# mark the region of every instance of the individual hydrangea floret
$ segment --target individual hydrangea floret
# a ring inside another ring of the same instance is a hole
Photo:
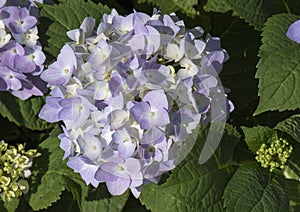
[[[261,165],[262,167],[267,168],[269,167],[270,172],[273,172],[276,168],[284,169],[284,165],[285,165],[293,150],[293,147],[285,140],[281,138],[268,145],[266,144],[262,144],[258,151],[256,152],[257,156],[255,158]]]
[[[20,196],[24,193],[26,194],[29,189],[29,185],[27,180],[31,175],[30,167],[32,166],[33,158],[40,156],[36,149],[25,150],[25,146],[23,144],[19,144],[17,147],[13,146],[10,146],[2,140],[0,143],[0,195],[3,201],[9,201],[15,198]]]
[[[37,27],[37,19],[39,15],[37,7],[33,0],[5,0],[0,2],[0,90],[9,92],[23,100],[27,99],[31,96],[42,96],[47,91],[46,84],[38,77],[44,68],[44,63],[46,58],[42,50],[42,47],[38,40],[39,39]],[[40,0],[35,2],[43,3],[44,2]]]
[[[198,126],[211,120],[211,110],[213,101],[217,102],[216,97],[222,95],[226,100],[224,108],[220,107],[215,117],[228,115],[233,109],[233,105],[222,92],[223,88],[218,79],[223,64],[228,58],[227,52],[221,48],[220,39],[207,34],[205,37],[202,28],[187,29],[184,24],[175,14],[165,15],[156,12],[151,16],[138,11],[123,17],[114,10],[109,14],[104,14],[102,20],[94,31],[96,21],[91,16],[84,19],[79,29],[72,30],[66,33],[72,41],[64,45],[59,54],[56,62],[52,64],[41,74],[41,78],[46,81],[51,89],[50,95],[46,99],[46,103],[40,112],[39,117],[51,123],[62,121],[64,132],[58,136],[61,140],[60,147],[65,151],[64,158],[68,158],[67,165],[80,174],[86,183],[97,187],[99,183],[105,182],[110,193],[114,195],[119,195],[123,193],[129,188],[137,198],[140,194],[142,186],[150,182],[158,183],[162,174],[175,168],[177,156],[181,146],[188,137]]]
[[[286,34],[287,37],[295,42],[299,44],[300,42],[300,20],[295,21],[293,24],[290,25]]]

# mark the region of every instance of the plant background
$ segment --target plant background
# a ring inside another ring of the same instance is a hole
[[[103,183],[96,189],[85,185],[80,176],[66,166],[66,161],[62,161],[63,152],[59,147],[59,141],[57,137],[61,130],[58,124],[49,124],[39,119],[37,115],[44,102],[44,97],[35,97],[23,102],[7,93],[0,92],[0,138],[11,144],[25,142],[27,148],[37,148],[43,155],[34,160],[33,175],[30,182],[30,192],[20,198],[6,203],[0,202],[0,211],[116,211],[278,211],[300,211],[300,184],[298,180],[300,172],[300,56],[300,45],[288,39],[285,35],[289,25],[300,18],[300,0],[170,0],[166,1],[158,0],[57,0],[54,5],[39,5],[41,12],[39,35],[46,54],[48,64],[54,61],[64,43],[69,41],[65,31],[79,27],[85,16],[93,16],[99,22],[104,13],[109,13],[111,8],[115,8],[120,14],[125,15],[135,10],[152,14],[153,7],[157,7],[164,13],[176,12],[179,18],[184,20],[187,27],[202,26],[206,32],[221,38],[222,47],[228,51],[231,59],[225,63],[220,77],[223,85],[231,90],[229,96],[236,108],[231,114],[220,145],[213,156],[205,165],[198,164],[198,159],[209,128],[205,125],[199,129],[197,141],[192,151],[176,169],[164,175],[159,185],[150,184],[144,187],[140,198],[136,199],[128,192],[120,196],[111,197]],[[279,170],[272,173],[261,167],[255,160],[255,153],[262,143],[270,143],[278,138],[284,138],[293,145],[294,151],[284,171],[290,179]]]

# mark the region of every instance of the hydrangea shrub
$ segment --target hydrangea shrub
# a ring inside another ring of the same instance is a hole
[[[300,205],[299,159],[300,125],[299,111],[300,97],[299,5],[297,1],[209,0],[202,2],[191,0],[165,2],[153,0],[106,1],[103,5],[95,0],[57,0],[53,1],[31,0],[0,0],[0,140],[6,140],[0,142],[0,211],[193,211],[299,211]]]

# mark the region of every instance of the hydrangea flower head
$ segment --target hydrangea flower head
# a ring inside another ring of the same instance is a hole
[[[38,41],[38,32],[36,24],[37,24],[38,10],[34,2],[35,1],[16,1],[9,0],[0,2],[0,71],[1,91],[7,91],[24,100],[33,95],[36,96],[41,96],[46,90],[46,85],[38,76],[43,71],[44,67],[45,56],[42,50],[41,44]]]
[[[127,16],[121,16],[114,9],[110,14],[105,14],[96,30],[94,30],[95,21],[91,16],[84,19],[79,29],[70,30],[67,34],[72,41],[63,46],[57,60],[44,71],[41,76],[48,84],[51,89],[51,94],[46,100],[46,105],[42,108],[39,117],[49,122],[62,121],[64,131],[59,137],[61,141],[61,147],[65,152],[64,158],[68,158],[68,166],[80,174],[87,184],[91,184],[96,187],[100,182],[105,182],[110,193],[114,195],[119,195],[123,193],[129,188],[137,198],[140,194],[142,186],[150,182],[158,183],[161,175],[166,172],[175,168],[178,150],[192,132],[199,125],[210,120],[211,103],[215,98],[220,85],[217,78],[223,64],[228,58],[227,52],[220,47],[220,40],[209,35],[203,38],[203,30],[199,27],[190,30],[185,28],[183,21],[179,20],[175,14],[163,15],[156,13],[151,16],[139,12],[135,12]],[[228,107],[218,110],[226,116],[233,108],[231,103],[223,93]]]

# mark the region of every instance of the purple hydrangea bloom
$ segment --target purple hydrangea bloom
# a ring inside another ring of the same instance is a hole
[[[9,21],[6,21],[4,22],[8,27],[13,34],[20,34],[24,33],[31,28],[36,25],[37,21],[37,20],[34,16],[30,16],[29,12],[27,8],[20,8],[14,7],[14,10],[9,11]]]
[[[60,53],[56,62],[50,65],[48,69],[44,70],[45,71],[41,74],[41,78],[45,81],[52,84],[53,85],[63,85],[67,83],[70,79],[74,70],[76,70],[77,64],[76,58],[74,53],[71,47],[67,44],[62,48],[62,49]]]
[[[38,41],[38,37],[37,22],[38,14],[34,12],[33,7],[38,11],[33,1],[14,1],[8,0],[6,1],[0,1],[0,15],[1,19],[0,30],[0,65],[4,71],[1,74],[1,90],[5,90],[11,93],[15,96],[23,100],[25,100],[32,96],[42,96],[46,91],[46,84],[38,77],[44,68],[43,64],[46,58]],[[15,76],[11,79],[19,79],[14,81],[6,79],[8,68],[10,71],[10,76]]]
[[[143,182],[143,178],[141,170],[141,166],[139,160],[133,158],[129,158],[125,160],[120,158],[114,158],[114,161],[109,161],[101,165],[95,174],[95,179],[101,182],[105,182],[109,191],[113,195],[120,195],[124,193],[128,188],[134,188],[140,186]]]
[[[155,126],[161,126],[159,127],[165,126],[170,123],[168,112],[167,113],[168,108],[168,104],[166,96],[162,90],[157,90],[159,91],[151,91],[146,94],[142,102],[134,102],[134,106],[130,109],[133,116],[136,121],[140,124],[142,130],[143,129],[148,129]]]
[[[91,184],[95,187],[97,187],[99,183],[99,180],[94,177],[97,171],[99,166],[96,164],[95,164],[89,159],[83,156],[79,156],[75,157],[70,157],[68,162],[67,165],[75,171],[75,172],[80,173],[81,177],[84,179],[87,184]]]
[[[0,78],[2,81],[1,86],[1,90],[10,90],[14,91],[18,90],[22,88],[22,84],[21,80],[27,79],[26,78],[26,76],[20,73],[15,72],[8,68],[4,66],[0,66]]]
[[[220,92],[220,84],[218,77],[224,63],[228,58],[226,51],[221,47],[219,38],[208,35],[204,38],[204,32],[200,26],[190,30],[185,28],[184,22],[178,19],[175,14],[167,15],[161,15],[156,12],[151,16],[139,12],[135,12],[127,16],[121,16],[113,9],[111,14],[104,14],[102,20],[95,31],[94,28],[96,21],[90,17],[85,18],[79,29],[70,30],[67,34],[72,41],[63,47],[56,61],[47,68],[41,75],[51,89],[50,95],[46,99],[46,103],[40,112],[40,117],[49,122],[62,121],[64,132],[58,137],[61,141],[60,147],[65,151],[64,158],[68,159],[67,165],[80,175],[86,183],[97,187],[100,182],[106,183],[109,192],[114,195],[121,195],[129,188],[136,198],[140,195],[143,185],[151,182],[158,183],[162,174],[175,168],[181,156],[179,151],[184,148],[185,142],[197,126],[208,122],[231,111],[233,106],[224,93]],[[25,64],[40,66],[35,61],[30,59],[27,47],[22,56]],[[218,104],[220,95],[225,101],[225,109],[221,106],[215,108],[213,104]],[[216,112],[213,117],[211,111]]]

